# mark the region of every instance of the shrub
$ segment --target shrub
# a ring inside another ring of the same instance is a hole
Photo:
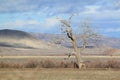
[[[31,59],[33,60],[28,61],[24,63],[14,63],[10,62],[12,63],[6,62],[0,62],[0,68],[77,68],[75,66],[75,62],[71,61],[65,61],[55,60],[57,61],[53,60],[45,60],[41,61],[35,60]],[[84,62],[84,63],[86,66],[86,68],[120,68],[120,62],[116,60],[110,60],[106,61],[91,61],[93,62],[89,61]]]
[[[85,62],[87,68],[120,68],[120,62],[116,60],[110,60],[106,61],[97,61],[89,62]]]
[[[45,60],[45,61],[41,63],[43,64],[42,67],[45,68],[53,68],[54,67],[54,63],[50,60]]]
[[[11,66],[9,64],[4,62],[0,62],[0,68],[9,68]]]
[[[110,60],[108,61],[107,62],[107,68],[120,68],[120,62],[119,62],[115,60]]]
[[[38,66],[38,62],[35,60],[31,60],[23,64],[24,68],[36,68]]]
[[[4,62],[0,62],[0,68],[22,68],[23,65],[19,63],[14,63]]]

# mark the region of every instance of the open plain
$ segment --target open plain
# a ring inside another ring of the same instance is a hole
[[[0,80],[119,80],[120,78],[120,71],[118,70],[85,70],[71,69],[67,69],[63,68],[65,69],[0,69]]]

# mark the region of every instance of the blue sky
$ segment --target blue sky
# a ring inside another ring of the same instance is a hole
[[[79,14],[79,16],[75,16],[73,19],[73,23],[71,24],[76,25],[72,27],[75,28],[76,28],[77,24],[79,26],[82,20],[89,19],[92,21],[92,25],[96,27],[98,32],[103,35],[113,37],[119,37],[120,39],[120,0],[0,0],[0,29],[14,29],[26,31],[31,32],[50,33],[60,33],[60,24],[58,20],[56,18],[58,17],[67,19],[71,14]]]

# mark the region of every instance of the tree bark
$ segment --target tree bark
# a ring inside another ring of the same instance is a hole
[[[72,31],[72,30],[69,31],[71,38],[74,50],[75,57],[78,65],[78,68],[81,69],[83,64],[81,56],[79,52],[78,51],[77,42],[76,44],[76,39],[73,34]]]

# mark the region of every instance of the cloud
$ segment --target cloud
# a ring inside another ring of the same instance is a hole
[[[94,14],[98,12],[98,11],[101,7],[102,6],[91,5],[93,6],[89,5],[91,6],[85,6],[85,9],[82,14]]]
[[[109,28],[103,31],[107,32],[105,33],[120,33],[120,28]]]
[[[97,24],[97,26],[101,26],[102,30],[103,28],[103,31],[106,26],[106,31],[104,32],[119,32],[119,28],[118,30],[113,30],[112,28],[120,26],[120,1],[118,0],[0,0],[0,29],[4,29],[4,28],[25,30],[29,31],[46,32],[50,32],[50,31],[54,33],[55,30],[57,30],[58,23],[59,23],[54,17],[68,18],[72,13],[79,13],[79,17],[75,17],[72,25],[78,26],[75,24],[78,23],[79,26],[81,20],[86,18],[90,18],[92,20],[93,24]],[[110,26],[111,29],[107,28]]]
[[[49,13],[51,13],[51,12],[55,14],[58,13],[65,13],[70,12],[72,11],[70,10],[75,11],[79,10],[82,6],[92,4],[96,2],[98,0],[75,0],[77,1],[72,0],[68,1],[70,0],[16,0],[18,1],[14,0],[3,0],[1,1],[0,2],[0,13],[13,12],[36,12],[45,11]]]
[[[17,20],[14,22],[7,22],[3,24],[0,25],[0,29],[6,29],[4,28],[10,29],[14,29],[27,30],[31,30],[35,31],[33,30],[38,31],[42,31],[40,32],[48,31],[52,29],[55,30],[52,28],[56,28],[57,27],[59,22],[58,21],[56,18],[48,18],[43,21],[31,20]]]
[[[119,6],[120,1],[116,0],[115,1],[113,0],[99,0],[101,1],[95,0],[16,0],[18,1],[14,0],[1,0],[0,3],[0,13],[14,13],[19,12],[17,13],[24,12],[42,12],[49,15],[61,14],[65,14],[65,13],[69,14],[74,13],[82,12],[85,10],[83,9],[88,9],[88,11],[92,11],[90,12],[94,11],[101,6],[101,10],[108,9],[113,9],[113,10],[117,7],[115,6]]]
[[[119,20],[120,19],[120,15],[119,12],[120,14],[120,9],[118,10],[101,10],[103,11],[99,10],[101,7],[102,6],[86,6],[84,11],[79,13],[79,16],[84,17],[84,18],[87,17],[91,18],[95,20],[103,20],[104,23],[104,20]]]
[[[114,4],[117,9],[120,9],[120,1],[116,1]]]
[[[96,16],[96,15],[100,15],[101,16],[100,14],[103,14],[100,12],[104,12],[104,13],[108,11],[108,10],[112,12],[116,9],[116,6],[118,6],[120,2],[120,1],[116,0],[115,1],[113,0],[99,0],[101,1],[95,0],[16,0],[18,1],[14,0],[1,0],[0,3],[0,13],[26,13],[24,12],[31,13],[37,13],[35,14],[40,13],[45,14],[49,16],[53,16],[61,14],[67,14],[78,13],[86,15],[86,14],[90,15],[92,14]],[[96,14],[98,10],[98,12],[100,13]],[[106,14],[108,14],[107,12]]]
[[[15,28],[22,27],[29,24],[32,25],[38,25],[39,23],[39,22],[31,20],[29,21],[18,20],[14,22],[8,22],[1,25],[1,28],[3,26],[4,27],[11,28]]]
[[[0,2],[0,12],[2,13],[6,13],[6,12],[10,13],[19,12],[24,12],[33,10],[38,6],[30,4],[30,7],[28,4],[27,6],[28,0],[16,0],[18,1],[14,0],[3,0],[1,1]]]
[[[59,21],[57,19],[53,18],[49,18],[44,21],[46,22],[41,23],[47,28],[56,27],[54,26],[58,25]]]

